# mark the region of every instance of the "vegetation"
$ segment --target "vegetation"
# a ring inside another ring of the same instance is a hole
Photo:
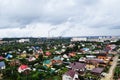
[[[107,65],[104,69],[104,72],[108,73],[108,72],[110,68],[109,64],[108,67]]]
[[[114,75],[114,79],[117,80],[119,77],[120,79],[120,66],[119,66],[115,68]]]
[[[84,79],[88,79],[89,80],[89,79],[96,80],[100,80],[100,76],[95,75],[89,72],[84,76]]]
[[[4,61],[6,65],[6,69],[2,70],[0,70],[0,73],[4,75],[2,76],[3,80],[61,80],[63,74],[69,70],[69,69],[64,66],[68,66],[68,64],[56,65],[52,65],[52,68],[44,66],[43,63],[44,60],[52,60],[54,56],[60,56],[60,57],[64,55],[65,54],[69,57],[70,57],[69,59],[65,58],[64,59],[63,61],[66,62],[78,62],[81,57],[86,57],[86,55],[95,55],[91,53],[93,52],[87,52],[84,54],[76,54],[76,56],[69,56],[69,53],[73,52],[77,53],[78,52],[82,53],[82,51],[81,49],[86,47],[90,49],[90,51],[101,50],[103,50],[104,49],[106,45],[101,42],[88,42],[90,41],[83,42],[85,41],[77,42],[70,42],[70,38],[66,38],[50,39],[43,39],[45,38],[39,39],[35,38],[30,38],[30,42],[20,43],[19,43],[15,41],[20,39],[18,38],[11,39],[7,38],[2,39],[9,42],[7,43],[1,44],[0,45],[0,56],[3,56],[5,59],[1,60],[0,61]],[[89,72],[83,76],[85,77],[79,75],[79,79],[83,80],[86,79],[92,79],[97,80],[101,78],[99,77],[94,75]],[[18,68],[21,64],[25,64],[29,66],[30,66],[31,70],[25,70],[24,72],[20,73],[18,72]],[[28,61],[29,57],[34,56],[35,58],[35,54],[39,52],[36,52],[40,50],[43,50],[43,53],[39,53],[40,54],[37,59],[33,61]],[[117,79],[119,76],[119,72],[120,72],[117,67],[115,71],[115,77],[113,78]],[[13,64],[14,65],[9,64],[14,60],[19,60],[20,62],[20,64],[19,65]],[[52,55],[50,56],[45,56],[45,52],[47,51],[51,52]],[[14,57],[8,59],[6,58],[7,54],[10,54]],[[108,66],[103,70],[106,72],[109,70],[110,66]],[[26,53],[26,57],[21,57],[22,54]],[[60,54],[56,54],[55,51],[60,51]],[[61,49],[65,49],[66,50],[62,52]],[[32,70],[35,68],[37,70]],[[10,42],[11,40],[14,42]],[[55,70],[51,69],[54,68]],[[65,46],[65,48],[62,47]],[[38,50],[36,48],[37,46]],[[54,48],[55,46],[56,48],[56,49]]]

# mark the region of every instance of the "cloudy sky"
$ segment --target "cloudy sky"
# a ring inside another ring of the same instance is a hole
[[[120,29],[120,4],[119,6],[120,0],[0,0],[0,37],[44,37],[51,36],[49,37],[66,36],[85,36],[112,35],[119,35]]]

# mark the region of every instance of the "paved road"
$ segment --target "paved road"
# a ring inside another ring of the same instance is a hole
[[[116,55],[113,60],[113,63],[109,70],[109,71],[108,75],[107,73],[105,77],[100,80],[113,80],[113,76],[114,70],[117,64],[118,59],[118,55]]]

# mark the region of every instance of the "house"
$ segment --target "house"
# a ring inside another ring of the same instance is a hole
[[[92,59],[88,60],[90,59],[86,59],[86,68],[87,70],[91,70],[99,66],[97,65],[99,64],[97,60],[94,59],[90,60]]]
[[[32,56],[31,55],[28,59],[29,62],[37,60],[36,59],[36,58]]]
[[[57,65],[61,65],[62,63],[61,57],[59,56],[55,56],[52,61],[52,64]]]
[[[110,54],[103,53],[101,53],[97,55],[97,58],[104,61],[105,65],[106,64],[110,62],[111,59],[112,61],[113,56],[108,55]]]
[[[59,51],[55,51],[55,54],[61,54],[61,53],[60,49]]]
[[[78,73],[83,74],[84,73],[86,64],[84,63],[74,62],[70,64],[68,68],[75,71],[80,72]]]
[[[48,50],[45,54],[46,56],[50,56],[51,54]]]
[[[13,55],[9,54],[7,54],[6,58],[9,59],[13,57]]]
[[[3,60],[5,58],[2,56],[0,56],[0,60]]]
[[[111,53],[115,50],[116,46],[117,45],[107,45],[105,49],[105,50],[107,53]]]
[[[67,54],[65,54],[64,53],[63,58],[69,58]]]
[[[22,65],[18,68],[18,72],[21,73],[25,71],[26,70],[31,70],[30,67],[27,67],[29,66],[24,64]]]
[[[5,67],[5,62],[3,61],[1,62],[0,63],[0,69],[5,69],[6,65]]]
[[[48,68],[52,67],[52,61],[50,60],[44,60],[43,62],[43,66],[48,67]]]
[[[21,58],[26,58],[27,54],[25,53],[21,53],[20,57],[21,55]]]
[[[41,54],[35,53],[34,55],[36,59],[40,57],[38,56]]]
[[[82,51],[89,51],[89,48],[82,48]]]
[[[86,58],[89,59],[95,59],[97,57],[93,55],[87,55]]]
[[[86,62],[86,58],[85,57],[81,57],[79,60],[79,62],[84,63]]]
[[[61,53],[65,52],[67,50],[65,49],[61,49]]]
[[[42,54],[43,54],[43,50],[41,49],[39,49],[38,51],[37,49],[37,53]]]
[[[113,49],[109,46],[111,45],[107,45],[105,48],[106,53],[110,53],[108,52],[112,50]]]
[[[67,47],[72,48],[75,46],[72,44],[71,44]]]
[[[78,73],[73,70],[69,70],[69,71],[62,75],[62,80],[79,80],[78,77]]]
[[[76,55],[76,53],[74,52],[72,52],[70,53],[69,54],[70,57],[75,57]]]
[[[86,68],[87,70],[91,70],[99,66],[101,66],[105,67],[106,66],[106,62],[105,64],[104,60],[98,59],[86,59]]]
[[[104,60],[107,59],[107,54],[105,53],[99,53],[101,54],[97,54],[97,58],[100,59]]]
[[[102,68],[95,68],[90,72],[95,75],[99,75],[100,76],[104,69]]]
[[[84,48],[80,49],[80,52],[84,53],[89,51],[89,48]]]
[[[17,64],[17,66],[21,65],[21,62],[17,59],[10,61],[9,64],[11,66],[16,66]]]

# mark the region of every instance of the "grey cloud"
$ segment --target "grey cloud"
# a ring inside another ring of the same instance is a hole
[[[70,0],[71,2],[71,3],[67,3],[68,2],[70,1],[68,0],[67,1],[66,0],[66,4],[63,0],[55,1],[57,0],[50,0],[52,1],[46,0],[38,0],[32,1],[34,0],[29,0],[29,2],[26,0],[14,0],[16,1],[12,0],[13,1],[4,0],[4,1],[0,3],[1,7],[0,5],[0,18],[7,23],[8,21],[8,24],[12,22],[13,23],[17,22],[18,23],[21,25],[25,25],[30,23],[33,22],[47,22],[53,24],[59,24],[65,22],[69,16],[73,16],[77,14],[79,14],[79,12],[82,12],[80,11],[84,9],[79,10],[79,6],[78,5],[80,4],[76,3],[72,5],[72,2],[74,2],[79,1],[77,0],[73,1],[74,0]],[[18,25],[15,26],[18,27]],[[7,17],[7,22],[6,20]],[[9,24],[8,26],[10,26]],[[75,11],[72,11],[73,10]],[[4,25],[3,26],[4,28]]]
[[[120,29],[120,25],[116,26],[113,26],[108,29]]]
[[[64,27],[66,27],[66,28],[59,32],[61,36],[64,35],[65,35],[71,30],[71,26],[73,26],[80,29],[84,27],[83,26],[86,28],[91,28],[95,29],[100,28],[113,29],[117,29],[120,27],[115,25],[119,25],[120,20],[119,16],[120,12],[119,10],[120,8],[119,3],[120,1],[118,0],[28,0],[30,1],[26,0],[0,0],[0,29],[9,28],[26,28],[26,25],[29,25],[33,23],[47,23],[53,26],[58,26],[58,27],[54,27],[55,30],[54,31],[51,27],[50,29],[53,33],[54,32],[61,28],[58,28],[59,26],[60,25],[67,22],[67,21],[71,24]],[[111,26],[116,26],[115,28],[111,28]],[[44,25],[43,27],[45,27]]]

